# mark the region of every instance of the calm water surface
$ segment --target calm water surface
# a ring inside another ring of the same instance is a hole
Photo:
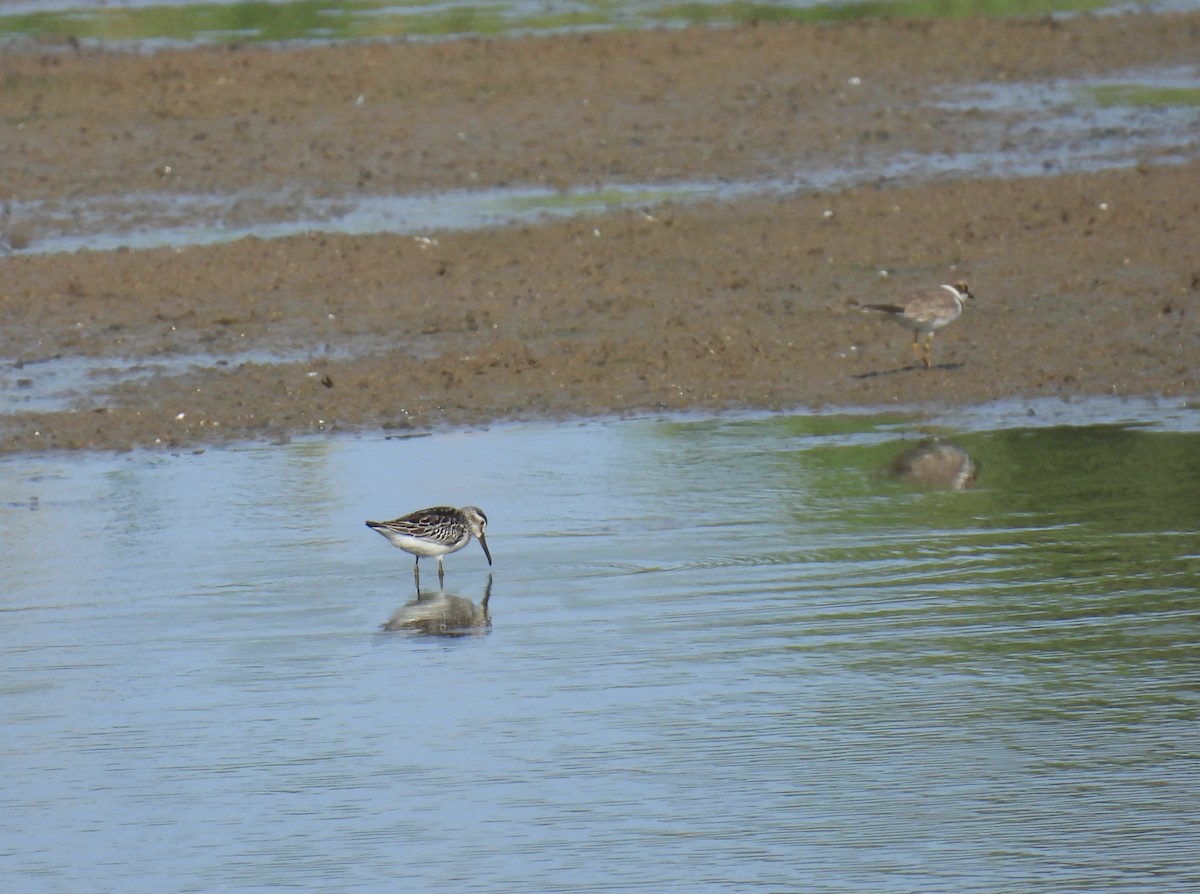
[[[764,417],[519,426],[404,440],[329,440],[171,455],[13,457],[0,461],[0,536],[5,547],[0,675],[0,868],[14,891],[444,891],[795,890],[825,892],[1190,891],[1200,885],[1200,412],[1183,408],[1141,423],[1046,424],[1046,417],[963,417],[941,428],[981,464],[976,489],[924,489],[878,472],[923,435],[907,416]],[[485,507],[496,565],[490,572],[477,543],[448,558],[445,595],[426,591],[429,604],[479,603],[490,588],[490,623],[451,637],[379,628],[416,595],[410,561],[362,523],[444,501]]]

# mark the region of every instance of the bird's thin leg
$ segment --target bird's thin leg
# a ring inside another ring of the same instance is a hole
[[[918,332],[914,332],[913,339],[913,349],[918,358],[923,358]]]
[[[414,565],[414,577],[417,587],[419,594],[419,556],[417,556]]]
[[[440,555],[438,558],[438,566],[439,586],[444,585],[444,570],[442,558]]]
[[[926,339],[922,358],[925,368],[928,369],[932,367],[932,347],[933,335],[931,332]]]

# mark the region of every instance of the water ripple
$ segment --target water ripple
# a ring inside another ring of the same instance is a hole
[[[1176,406],[1131,425],[1093,425],[1096,408],[1080,407],[1081,426],[962,428],[955,436],[987,470],[973,492],[925,493],[875,475],[907,441],[897,414],[512,426],[403,441],[326,440],[183,455],[8,457],[0,461],[0,533],[7,547],[6,646],[0,681],[6,720],[0,819],[8,876],[26,888],[390,890],[778,890],[922,892],[1193,890],[1198,879],[1194,724],[1200,713],[1194,565],[1200,552],[1199,423]],[[494,569],[474,550],[449,556],[444,600],[490,601],[491,635],[453,639],[382,632],[378,626],[414,597],[411,562],[361,529],[381,503],[395,510],[467,498],[488,508]]]

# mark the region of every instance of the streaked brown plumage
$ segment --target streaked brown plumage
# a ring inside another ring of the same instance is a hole
[[[478,507],[468,506],[458,509],[443,506],[420,510],[387,522],[366,521],[366,525],[379,533],[395,546],[415,556],[414,574],[419,578],[419,559],[423,556],[435,556],[438,561],[439,582],[444,578],[443,557],[464,548],[473,536],[478,539],[490,565],[492,560],[485,538],[487,517]]]

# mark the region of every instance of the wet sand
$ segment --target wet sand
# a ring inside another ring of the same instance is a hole
[[[71,411],[0,415],[0,451],[193,447],[245,439],[279,440],[320,431],[402,432],[497,421],[698,409],[967,404],[1001,398],[1091,395],[1192,396],[1200,393],[1200,166],[1150,155],[1139,166],[1097,173],[929,183],[881,181],[849,189],[619,211],[602,216],[469,232],[355,236],[322,234],[198,247],[36,254],[50,222],[0,222],[0,238],[14,249],[0,259],[0,351],[32,384],[48,357],[205,358],[202,368],[135,379],[81,399]],[[262,194],[244,213],[264,222],[289,214],[287,195],[388,195],[522,185],[576,186],[770,178],[847,159],[975,151],[1004,121],[923,101],[933,91],[980,82],[1051,81],[1160,65],[1194,65],[1200,14],[1044,20],[782,26],[284,50],[242,47],[127,55],[40,48],[6,53],[0,60],[6,202],[44,202],[67,211],[81,199],[109,195]],[[968,280],[978,299],[935,340],[933,370],[916,364],[907,331],[850,306],[850,300],[891,301],[910,288],[955,279]]]

